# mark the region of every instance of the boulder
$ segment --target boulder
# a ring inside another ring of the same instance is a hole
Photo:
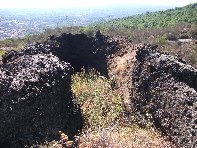
[[[72,67],[68,63],[60,61],[58,57],[50,54],[39,53],[35,54],[16,53],[12,52],[5,56],[4,64],[0,68],[0,139],[0,147],[23,147],[26,145],[31,145],[58,136],[58,131],[61,130],[66,131],[70,135],[76,134],[77,130],[81,129],[82,123],[82,117],[77,105],[74,103],[71,91],[71,81]]]
[[[136,56],[136,60],[132,76],[133,87],[132,106],[132,111],[137,119],[139,123],[143,124],[148,121],[153,124],[156,128],[160,129],[164,134],[168,135],[171,139],[178,147],[191,148],[197,147],[197,84],[197,70],[189,65],[186,65],[184,61],[180,58],[171,56],[161,52],[155,47],[148,45],[142,47],[137,51]]]

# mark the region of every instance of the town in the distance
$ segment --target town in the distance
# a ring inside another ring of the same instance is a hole
[[[168,9],[170,7],[162,6],[155,7],[145,6],[129,6],[121,5],[119,6],[115,5],[110,7],[86,8],[71,8],[51,9],[53,8],[47,9],[0,9],[0,40],[8,38],[15,38],[24,37],[25,35],[29,35],[38,34],[44,31],[49,28],[55,28],[67,26],[85,26],[90,24],[96,22],[104,21],[116,18],[124,17],[153,11],[162,10]]]

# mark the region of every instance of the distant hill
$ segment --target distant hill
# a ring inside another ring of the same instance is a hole
[[[117,28],[136,29],[153,28],[163,28],[174,25],[182,23],[186,23],[197,24],[197,3],[196,3],[181,7],[177,7],[174,9],[169,9],[164,11],[152,12],[147,12],[143,14],[137,15],[121,18],[111,20],[100,23],[94,24],[93,26],[97,28],[104,28],[108,27]]]

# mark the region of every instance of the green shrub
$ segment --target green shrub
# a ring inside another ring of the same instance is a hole
[[[156,43],[162,45],[167,43],[167,41],[166,37],[162,36],[157,36],[155,40]]]
[[[5,51],[4,50],[0,50],[0,56],[4,55],[5,53]]]

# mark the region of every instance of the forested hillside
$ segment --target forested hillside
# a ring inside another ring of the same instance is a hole
[[[95,24],[95,27],[102,27],[100,28],[106,27],[125,28],[135,29],[140,28],[162,28],[170,26],[181,23],[188,23],[197,24],[197,3],[193,3],[195,4],[186,5],[188,6],[178,8],[178,7],[174,9],[170,9],[165,11],[151,12],[147,12],[144,14],[126,17],[124,18],[115,19],[110,21],[108,21],[101,23]]]

